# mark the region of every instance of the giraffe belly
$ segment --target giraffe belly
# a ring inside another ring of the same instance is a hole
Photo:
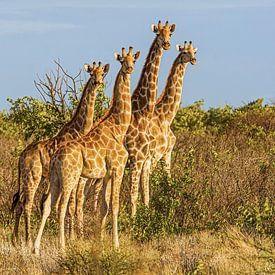
[[[84,165],[81,176],[85,178],[91,179],[95,179],[102,178],[106,175],[107,169],[106,171],[106,166],[105,164],[101,165],[101,166],[93,161],[92,162],[86,161]]]

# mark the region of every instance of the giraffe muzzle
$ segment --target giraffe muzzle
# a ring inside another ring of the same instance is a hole
[[[171,46],[169,42],[163,42],[162,46],[164,50],[166,50],[170,49]]]
[[[128,67],[127,69],[127,73],[132,73],[134,69],[132,68],[134,67]]]
[[[193,65],[197,64],[197,62],[196,58],[192,58],[190,62],[191,62],[192,66]]]

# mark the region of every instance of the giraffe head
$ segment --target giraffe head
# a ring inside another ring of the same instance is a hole
[[[198,62],[197,61],[195,57],[196,51],[197,53],[197,48],[193,48],[192,41],[189,42],[189,45],[186,40],[183,47],[179,44],[176,45],[177,49],[180,53],[180,62],[185,63],[189,63],[189,62],[193,65],[194,65]]]
[[[168,50],[170,47],[170,38],[172,34],[175,30],[176,25],[175,24],[169,25],[168,20],[163,27],[161,21],[160,22],[159,20],[158,25],[152,24],[152,31],[157,34],[159,44],[164,50]]]
[[[98,66],[96,66],[96,62],[93,62],[92,66],[91,66],[88,64],[84,64],[84,67],[86,71],[90,74],[91,80],[94,84],[99,84],[103,83],[103,81],[109,70],[110,66],[111,65],[107,64],[102,67],[101,62],[98,63]]]
[[[137,51],[134,55],[133,52],[133,47],[129,47],[129,52],[127,53],[125,49],[126,48],[122,48],[122,55],[121,55],[117,53],[114,54],[116,59],[121,63],[122,67],[122,72],[126,74],[130,74],[133,73],[134,67],[134,65],[140,54],[140,51]]]

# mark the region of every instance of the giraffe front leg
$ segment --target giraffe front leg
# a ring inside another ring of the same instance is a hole
[[[119,204],[119,200],[120,188],[123,176],[124,168],[125,167],[122,168],[114,169],[112,175],[112,223],[112,239],[114,247],[117,248],[119,247],[118,228],[118,222]]]
[[[148,208],[149,206],[149,181],[150,175],[151,159],[149,158],[144,162],[141,175],[141,182],[142,196],[143,202]]]
[[[75,233],[74,229],[75,225],[75,220],[76,202],[76,198],[77,186],[75,186],[72,191],[70,197],[68,205],[69,224],[69,237],[71,240],[75,239]]]
[[[162,159],[165,163],[165,170],[170,178],[171,176],[171,155],[172,151],[167,151],[169,152],[166,152],[164,156],[163,155]]]
[[[165,163],[165,169],[169,177],[171,177],[171,157],[174,146],[176,142],[176,138],[172,132],[170,132],[169,137],[169,145],[167,150],[163,156],[162,155],[162,159]]]
[[[92,195],[91,193],[92,199],[92,204],[91,202],[92,208],[92,213],[95,214],[96,214],[96,213],[98,209],[98,204],[99,196],[101,189],[103,185],[103,179],[97,179],[92,185],[91,190],[92,188]]]
[[[131,201],[131,216],[133,217],[136,215],[137,207],[138,194],[140,178],[141,174],[142,167],[143,165],[143,161],[136,162],[138,161],[134,160],[130,162],[130,177],[131,193],[130,197]]]

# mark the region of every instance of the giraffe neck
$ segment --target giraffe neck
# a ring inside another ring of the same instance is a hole
[[[63,128],[59,134],[60,135],[67,134],[65,133],[70,133],[74,135],[77,133],[81,135],[86,135],[90,130],[92,128],[94,116],[94,109],[96,97],[96,92],[100,84],[96,84],[92,83],[91,78],[90,78],[85,87],[82,94],[80,101],[71,121],[66,124]]]
[[[158,41],[158,37],[156,37],[152,44],[146,59],[137,87],[133,93],[132,98],[132,108],[133,112],[140,112],[144,114],[152,114],[155,106],[157,93],[158,77],[159,67],[163,50]]]
[[[90,132],[91,134],[93,129],[101,126],[106,121],[110,121],[112,125],[116,125],[121,136],[125,135],[130,123],[131,119],[131,107],[130,84],[130,74],[124,74],[121,68],[116,78],[115,84],[113,90],[112,101],[108,109],[102,117],[95,123]]]
[[[112,115],[115,121],[115,123],[119,125],[122,130],[122,127],[126,134],[126,132],[130,123],[131,117],[131,105],[130,84],[130,74],[124,74],[121,69],[117,76],[115,83],[113,94],[112,111]]]
[[[178,110],[181,100],[183,79],[187,63],[182,63],[180,60],[180,54],[174,62],[172,66],[163,91],[156,104],[155,113],[159,114],[160,113],[164,114],[165,119],[171,123],[175,116]]]

